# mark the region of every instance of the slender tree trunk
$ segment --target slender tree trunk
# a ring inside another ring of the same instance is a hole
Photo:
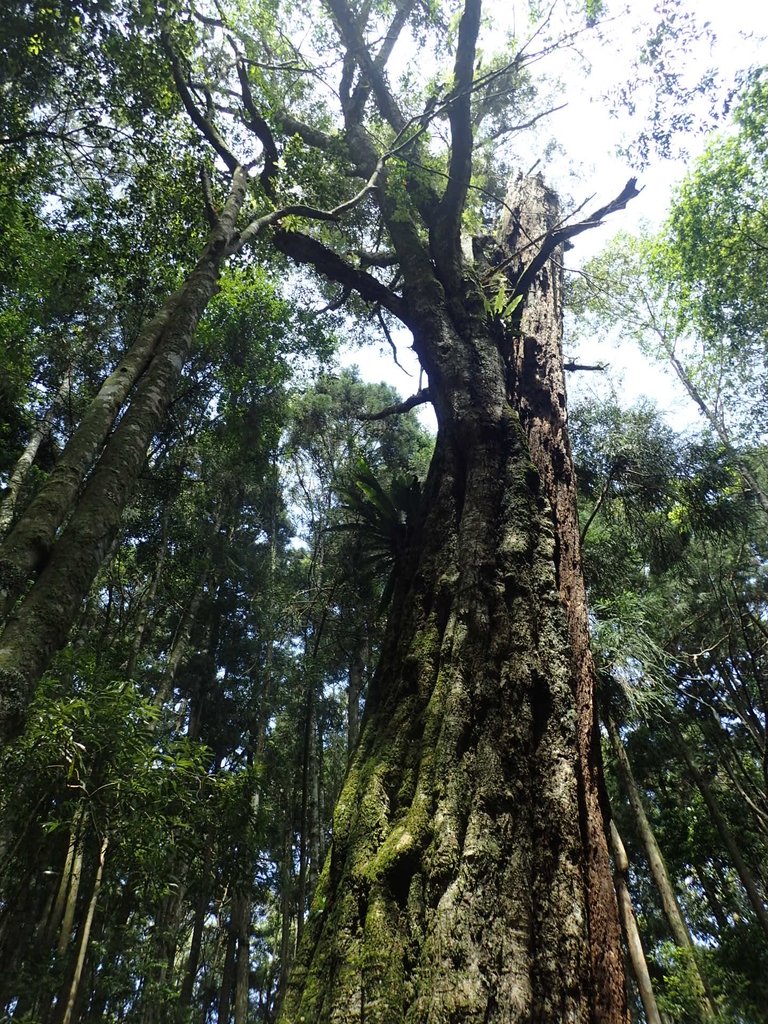
[[[71,938],[82,874],[83,860],[83,836],[79,834],[74,837],[74,847],[70,872],[66,880],[62,879],[65,884],[64,892],[65,896],[56,950],[58,956],[63,956],[67,949]]]
[[[282,855],[280,869],[280,974],[277,998],[278,1008],[282,1005],[285,997],[293,955],[292,917],[293,899],[293,882],[292,871],[293,849],[293,815],[292,802],[287,795],[286,800]]]
[[[235,977],[234,1010],[234,1024],[247,1024],[248,1014],[250,967],[250,935],[251,901],[247,892],[243,891],[235,894],[233,898],[232,927],[236,934],[237,942]]]
[[[309,724],[308,771],[308,812],[307,816],[308,840],[307,900],[311,902],[319,874],[321,863],[321,831],[320,802],[321,772],[318,737],[318,727],[315,702],[313,706],[311,720]]]
[[[71,1024],[76,1001],[79,992],[85,960],[88,949],[93,920],[102,884],[104,866],[108,847],[108,837],[104,836],[99,853],[98,863],[91,896],[81,931],[74,973],[67,997],[65,1008],[61,1024]]]
[[[236,943],[237,937],[233,917],[234,907],[233,903],[228,924],[224,963],[218,1001],[217,1018],[218,1024],[229,1024],[232,1004],[232,1000],[235,981],[236,959]]]
[[[367,639],[363,639],[357,644],[353,653],[348,672],[347,731],[348,750],[350,757],[358,739],[360,727],[360,698],[363,686],[363,678],[368,656],[368,644]]]
[[[194,988],[199,968],[205,924],[210,902],[209,895],[209,880],[213,862],[214,850],[210,844],[205,844],[199,894],[195,903],[189,951],[187,957],[179,999],[179,1008],[182,1015],[184,1011],[192,1006]]]
[[[34,429],[22,453],[17,461],[0,504],[0,538],[7,533],[14,519],[21,491],[41,445],[51,431],[55,417],[66,401],[70,388],[70,374],[66,373],[49,407]],[[2,605],[0,605],[0,618],[2,618]]]
[[[609,714],[605,720],[619,776],[631,807],[636,830],[644,849],[653,879],[660,897],[663,911],[673,939],[677,946],[690,952],[692,965],[695,971],[692,977],[697,989],[696,994],[702,1016],[711,1019],[717,1015],[711,992],[694,955],[694,947],[688,927],[682,915],[664,859],[645,811],[619,731]]]
[[[167,552],[166,536],[167,520],[167,508],[163,511],[162,520],[160,546],[149,586],[142,596],[134,632],[134,636],[126,666],[126,674],[129,679],[135,678],[139,658],[144,645],[150,614],[154,609],[154,603],[159,583],[163,573]]]
[[[734,448],[723,421],[708,404],[675,353],[674,349],[668,342],[664,342],[669,360],[676,374],[691,398],[709,423],[733,459],[734,464],[742,479],[746,492],[754,494],[764,514],[768,515],[768,495],[748,465]]]
[[[619,912],[630,962],[648,1024],[662,1024],[661,1019],[652,986],[647,963],[635,917],[628,885],[629,863],[623,843],[613,820],[610,826],[615,869],[615,881]]]
[[[567,619],[571,662],[576,689],[579,765],[579,820],[586,857],[586,894],[592,968],[597,999],[604,993],[606,1002],[596,1012],[609,1019],[618,1012],[613,1000],[623,986],[623,966],[620,948],[618,911],[611,876],[606,830],[609,813],[604,789],[599,733],[594,696],[596,676],[590,644],[586,590],[583,575],[575,473],[568,434],[565,377],[562,354],[563,296],[562,252],[557,251],[539,271],[521,305],[518,323],[505,332],[511,336],[510,366],[511,386],[529,445],[531,457],[539,473],[544,495],[549,502],[555,535],[555,571]],[[498,235],[504,257],[512,261],[507,275],[512,287],[530,260],[530,240],[544,237],[562,221],[559,201],[538,176],[511,182]]]
[[[720,932],[724,932],[728,929],[729,925],[727,917],[721,901],[716,891],[715,887],[704,866],[695,860],[694,864],[707,904]]]
[[[740,879],[759,924],[767,938],[768,936],[768,909],[759,890],[753,874],[742,855],[711,788],[696,764],[681,734],[676,732],[677,745],[685,761],[691,776],[699,790],[717,831],[727,851],[732,864]]]
[[[137,386],[131,402],[105,448],[68,523],[51,552],[43,572],[0,636],[0,738],[20,729],[37,681],[54,654],[66,641],[69,630],[118,529],[122,513],[145,459],[147,448],[165,414],[186,360],[199,318],[218,288],[218,278],[235,230],[234,224],[245,194],[245,177],[240,173],[231,192],[216,235],[177,297],[152,360]]]
[[[66,948],[74,919],[74,909],[82,866],[82,849],[81,834],[84,817],[83,807],[80,803],[74,815],[61,877],[47,925],[47,932],[51,945],[56,941],[59,948],[57,952],[62,953]],[[64,929],[62,924],[69,902],[73,902],[72,910],[68,928]],[[68,901],[68,895],[74,887],[74,901]],[[76,871],[75,866],[78,851],[80,855],[80,862]]]

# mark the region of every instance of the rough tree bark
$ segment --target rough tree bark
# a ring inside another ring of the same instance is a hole
[[[433,244],[430,260],[390,221],[406,272],[404,289],[417,349],[429,379],[439,425],[436,450],[425,488],[423,512],[395,601],[381,660],[369,692],[362,732],[337,809],[333,840],[284,1005],[283,1022],[509,1022],[620,1022],[627,1014],[618,917],[599,799],[599,773],[572,476],[565,437],[564,390],[552,384],[563,359],[542,324],[525,334],[553,364],[537,392],[515,368],[516,352],[507,330],[491,320],[474,271]],[[540,264],[514,282],[533,309],[537,303],[535,284],[557,250],[551,225],[534,242]],[[522,408],[524,396],[533,409],[547,387],[560,414],[553,440],[544,436],[551,428]],[[541,448],[535,466],[521,419]]]
[[[379,665],[370,686],[361,734],[336,811],[332,843],[283,1006],[283,1023],[477,1024],[624,1024],[627,1008],[618,916],[599,800],[599,766],[572,479],[565,429],[559,326],[535,323],[539,294],[553,279],[560,245],[636,195],[632,180],[615,200],[580,223],[550,224],[525,242],[523,255],[491,238],[477,247],[478,267],[461,248],[461,220],[472,174],[474,73],[481,9],[480,0],[465,0],[458,31],[451,88],[443,101],[450,141],[446,179],[417,173],[420,153],[408,154],[406,174],[391,170],[361,118],[370,97],[399,141],[409,127],[383,72],[409,6],[399,7],[375,57],[345,0],[327,0],[350,68],[359,67],[359,77],[344,76],[340,92],[348,156],[360,176],[369,181],[398,266],[402,294],[394,293],[308,235],[281,230],[273,236],[278,248],[394,314],[411,330],[438,423],[436,446],[408,556],[404,559]],[[546,373],[542,384],[527,381],[516,342],[522,312],[524,344],[540,351]],[[502,279],[510,300],[517,301],[517,328],[489,301]],[[498,258],[482,262],[483,249],[493,248]],[[512,270],[511,289],[501,266]]]
[[[593,695],[597,676],[590,648],[587,603],[582,566],[575,476],[567,426],[567,403],[562,348],[563,322],[563,284],[562,251],[557,249],[532,277],[530,286],[508,333],[510,337],[510,385],[515,406],[526,432],[532,460],[537,467],[552,515],[555,537],[555,573],[568,624],[569,649],[578,716],[579,788],[580,827],[586,855],[588,916],[594,977],[603,979],[606,990],[610,991],[623,977],[618,920],[605,826],[609,814],[602,785],[599,732]],[[537,241],[553,233],[563,218],[558,198],[538,176],[517,179],[510,183],[497,236],[502,260],[508,263],[506,277],[513,289],[527,275],[537,252]]]

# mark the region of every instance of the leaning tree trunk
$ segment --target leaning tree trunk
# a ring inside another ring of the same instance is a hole
[[[651,981],[648,966],[632,904],[628,881],[629,871],[629,862],[623,842],[614,822],[611,820],[610,829],[615,869],[614,881],[617,895],[619,912],[625,939],[629,961],[645,1014],[647,1024],[662,1024]]]
[[[163,419],[188,356],[199,318],[218,289],[218,277],[236,233],[235,223],[245,195],[245,173],[237,171],[223,212],[202,257],[172,301],[173,307],[152,360],[137,385],[130,404],[108,442],[66,526],[49,555],[45,568],[0,635],[0,738],[12,735],[22,727],[26,709],[38,680],[55,652],[65,643],[73,621],[119,529],[122,514],[145,460],[148,445]]]
[[[79,489],[100,453],[116,418],[130,393],[149,365],[165,333],[172,324],[179,305],[188,300],[189,279],[181,289],[169,297],[155,316],[148,322],[93,398],[76,430],[50,475],[0,546],[0,620],[5,616],[30,579],[35,576],[44,564],[55,541],[57,531],[74,506]]]
[[[491,323],[472,270],[452,282],[450,266],[439,281],[406,237],[401,246],[416,347],[429,374],[439,428],[422,509],[393,605],[380,663],[369,690],[361,736],[336,810],[333,840],[284,1005],[282,1021],[342,1024],[412,1022],[617,1024],[626,1020],[626,996],[612,878],[596,798],[586,791],[585,775],[596,765],[591,704],[575,665],[557,571],[562,562],[545,480],[531,461],[527,440],[508,387],[506,339]]]
[[[631,765],[615,722],[609,714],[606,718],[606,725],[616,762],[617,772],[630,805],[636,832],[641,841],[672,937],[677,946],[690,952],[692,969],[691,981],[702,1019],[711,1019],[717,1015],[711,992],[694,952],[694,945],[687,925],[680,909],[664,858],[644,808],[642,798],[633,774]]]

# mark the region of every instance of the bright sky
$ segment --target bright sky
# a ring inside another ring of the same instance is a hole
[[[555,137],[563,150],[539,166],[548,182],[578,203],[594,194],[595,199],[585,210],[599,206],[616,195],[629,177],[636,173],[644,192],[629,204],[627,210],[613,215],[603,227],[580,236],[569,256],[569,265],[578,267],[602,248],[617,230],[635,230],[644,221],[655,227],[663,220],[673,187],[685,173],[686,161],[652,158],[649,167],[638,171],[617,155],[618,147],[639,130],[639,118],[634,122],[625,114],[611,117],[605,95],[629,76],[635,54],[647,33],[632,31],[643,23],[656,24],[658,0],[631,0],[627,10],[613,23],[611,43],[588,44],[581,40],[573,51],[553,54],[541,68],[563,79],[567,107],[548,118],[541,137]],[[723,87],[731,86],[738,71],[765,61],[768,32],[768,4],[754,0],[688,0],[699,24],[709,22],[715,41],[703,41],[683,59],[692,82],[711,67],[718,69]],[[627,346],[581,346],[571,352],[587,363],[609,362],[611,380],[627,405],[644,394],[652,396],[676,428],[696,424],[696,415],[676,382]],[[365,380],[387,380],[405,396],[417,389],[418,370],[405,333],[398,350],[401,363],[415,374],[409,378],[393,364],[389,347],[350,354],[345,361],[358,363]],[[569,375],[569,388],[574,398],[578,391],[607,387],[603,374]],[[496,0],[485,9],[498,8],[509,25],[516,16],[519,36],[524,23],[508,0]],[[707,136],[697,134],[684,139],[690,160],[702,150]],[[522,146],[539,155],[542,139]],[[528,154],[524,154],[520,165],[527,170]],[[520,0],[517,11],[526,7],[526,0]]]

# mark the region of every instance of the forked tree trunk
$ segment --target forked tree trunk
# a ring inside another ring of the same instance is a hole
[[[156,315],[149,321],[94,397],[57,464],[22,516],[0,546],[0,620],[4,617],[25,585],[43,566],[54,543],[57,531],[75,504],[79,489],[101,452],[116,417],[130,393],[149,365],[179,306],[188,300],[189,280],[181,289],[168,298]]]
[[[591,703],[576,669],[556,569],[563,567],[545,483],[531,460],[525,433],[511,403],[504,338],[490,325],[471,273],[448,297],[416,253],[410,263],[405,294],[416,330],[415,345],[427,367],[439,428],[421,515],[394,602],[380,663],[368,694],[362,731],[336,811],[333,839],[282,1012],[282,1022],[476,1024],[592,1024],[623,1023],[627,1016],[618,919],[603,828],[590,772],[597,771]]]

